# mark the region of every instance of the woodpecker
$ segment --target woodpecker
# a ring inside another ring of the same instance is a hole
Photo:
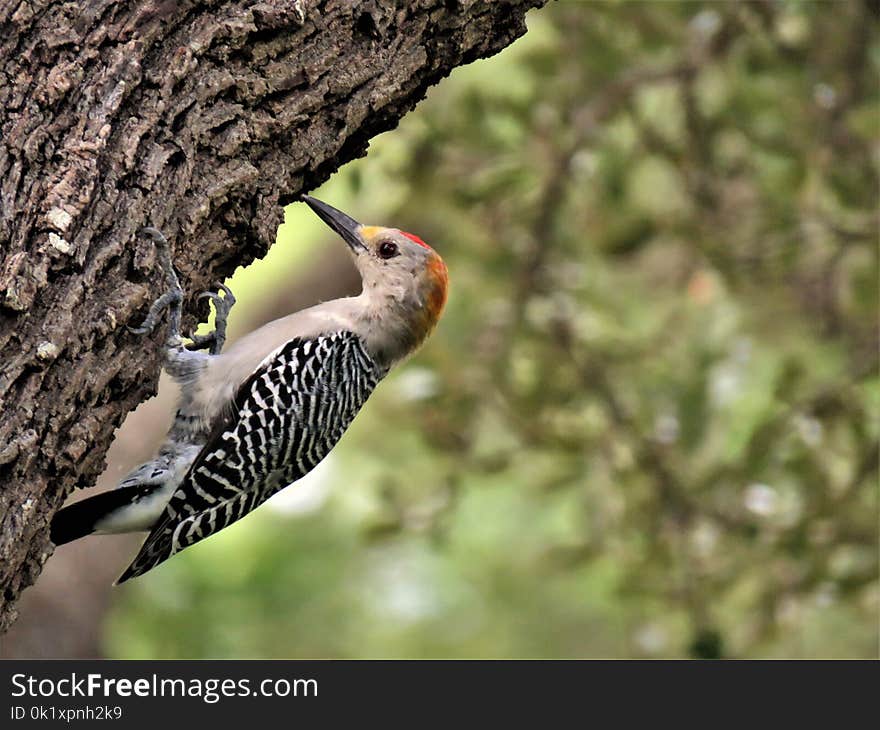
[[[241,519],[275,493],[306,475],[332,450],[384,375],[419,347],[437,325],[447,299],[448,271],[440,256],[418,236],[393,228],[363,225],[329,205],[305,194],[302,199],[347,244],[362,279],[362,294],[322,303],[270,322],[224,349],[227,316],[235,300],[227,287],[200,295],[212,298],[216,313],[215,331],[186,343],[179,332],[183,293],[172,265],[168,243],[156,228],[143,229],[156,242],[168,289],[155,301],[141,327],[131,330],[139,334],[151,333],[166,310],[169,314],[169,333],[164,352],[164,368],[182,386],[177,412],[165,441],[155,458],[135,469],[114,489],[62,508],[51,521],[51,539],[57,546],[92,533],[150,532],[137,555],[116,583],[140,576],[177,553]]]

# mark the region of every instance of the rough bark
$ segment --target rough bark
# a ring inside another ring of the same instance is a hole
[[[49,518],[74,488],[94,484],[115,428],[135,405],[155,392],[162,332],[146,340],[128,333],[126,325],[138,322],[161,283],[151,244],[135,236],[138,228],[151,223],[168,235],[184,288],[192,295],[268,250],[281,220],[282,206],[326,179],[340,165],[365,153],[370,137],[393,127],[453,67],[496,52],[524,32],[524,13],[544,0],[419,0],[391,2],[340,0],[177,2],[0,0],[0,385],[0,630],[13,621],[18,593],[35,580],[52,549],[47,530]],[[198,314],[189,301],[184,326],[194,326]]]

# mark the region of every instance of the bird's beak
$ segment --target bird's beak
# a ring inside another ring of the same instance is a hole
[[[354,253],[358,254],[367,249],[358,232],[362,225],[349,216],[335,208],[317,199],[307,195],[302,195],[301,199],[308,204],[317,215],[333,230],[340,235]]]

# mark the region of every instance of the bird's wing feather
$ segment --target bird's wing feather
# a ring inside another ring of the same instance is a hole
[[[241,519],[275,492],[308,473],[334,446],[384,374],[366,352],[358,335],[345,331],[315,337],[292,339],[267,357],[239,389],[228,415],[219,423],[177,489],[134,560],[116,583],[141,575],[179,551]]]

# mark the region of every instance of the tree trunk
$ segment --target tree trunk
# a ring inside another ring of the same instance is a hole
[[[19,592],[35,580],[51,550],[47,522],[73,488],[94,484],[115,429],[132,408],[156,391],[162,331],[143,339],[129,333],[125,325],[138,323],[162,285],[152,244],[135,234],[142,225],[155,225],[169,237],[182,283],[190,296],[266,252],[275,238],[284,205],[323,181],[340,165],[365,153],[371,136],[391,128],[453,67],[497,52],[525,31],[523,15],[545,0],[419,0],[388,2],[373,0],[233,0],[209,2],[91,0],[85,4],[51,0],[0,1],[0,364],[0,630],[10,625]],[[186,306],[185,329],[198,319]]]

